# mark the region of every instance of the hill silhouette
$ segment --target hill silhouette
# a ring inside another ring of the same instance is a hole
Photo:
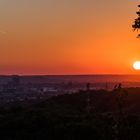
[[[125,88],[127,89],[123,89],[123,91],[115,90],[111,91],[101,90],[92,90],[87,93],[87,91],[79,91],[78,93],[72,94],[67,94],[55,97],[52,98],[46,101],[40,103],[35,106],[37,107],[50,109],[49,111],[54,110],[51,108],[56,108],[63,111],[64,110],[67,112],[71,113],[73,112],[77,113],[81,113],[85,114],[86,111],[88,94],[90,94],[90,99],[91,113],[105,113],[110,112],[114,113],[117,112],[118,108],[118,97],[121,92],[125,92],[123,93],[127,95],[124,98],[124,111],[127,113],[139,113],[140,111],[140,101],[139,103],[140,95],[140,88]]]
[[[139,101],[140,97],[140,88],[129,88],[127,89],[116,89],[112,91],[99,90],[97,91],[93,90],[85,91],[80,91],[77,93],[66,95],[57,96],[42,102],[33,105],[27,108],[23,108],[17,105],[17,106],[8,109],[2,108],[0,110],[0,130],[1,139],[16,140],[20,139],[21,140],[30,139],[28,140],[36,139],[41,140],[45,139],[52,140],[60,139],[62,140],[93,139],[103,140],[105,139],[110,140],[114,139],[123,140],[136,140],[140,139],[139,130],[140,132],[140,117],[139,119],[140,103]],[[90,105],[90,112],[87,112],[87,106]]]

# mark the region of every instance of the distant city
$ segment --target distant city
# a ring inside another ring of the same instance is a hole
[[[14,75],[12,76],[1,77],[0,88],[0,105],[3,105],[9,103],[15,103],[20,102],[20,103],[24,102],[25,104],[27,102],[31,103],[30,101],[32,101],[32,103],[40,101],[41,100],[45,100],[53,96],[56,96],[62,94],[67,94],[75,92],[77,89],[78,91],[78,86],[75,84],[74,86],[72,82],[64,83],[57,83],[50,81],[51,82],[47,82],[40,80],[43,78],[39,77],[34,77],[30,78],[26,77],[21,77],[17,75]]]
[[[11,76],[0,76],[0,105],[2,106],[8,104],[21,103],[19,104],[26,105],[36,103],[50,98],[54,96],[56,96],[64,94],[69,94],[76,93],[81,90],[86,90],[86,85],[89,81],[90,85],[90,88],[93,90],[103,89],[108,90],[112,90],[116,85],[117,84],[121,82],[121,84],[122,82],[124,87],[129,87],[130,85],[134,87],[140,87],[139,76],[125,76],[127,75],[121,76],[104,76],[100,75],[96,76],[97,75],[91,76],[25,76],[13,75]],[[129,78],[133,80],[129,82]]]

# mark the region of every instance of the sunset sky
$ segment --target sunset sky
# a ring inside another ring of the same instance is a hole
[[[73,74],[140,74],[140,71],[135,71],[132,67],[133,62],[140,60],[140,39],[135,38],[137,33],[132,31],[131,25],[136,17],[135,11],[138,10],[137,6],[139,2],[138,0],[0,0],[0,74]]]

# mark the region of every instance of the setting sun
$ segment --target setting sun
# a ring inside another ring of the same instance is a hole
[[[140,61],[137,61],[133,63],[133,68],[136,70],[140,70]]]

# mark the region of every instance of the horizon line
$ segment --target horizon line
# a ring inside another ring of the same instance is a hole
[[[132,76],[130,75],[134,76],[138,76],[136,75],[140,76],[140,74],[0,74],[0,78],[2,76],[22,76],[20,77],[25,76],[124,76],[122,75],[128,76]]]

